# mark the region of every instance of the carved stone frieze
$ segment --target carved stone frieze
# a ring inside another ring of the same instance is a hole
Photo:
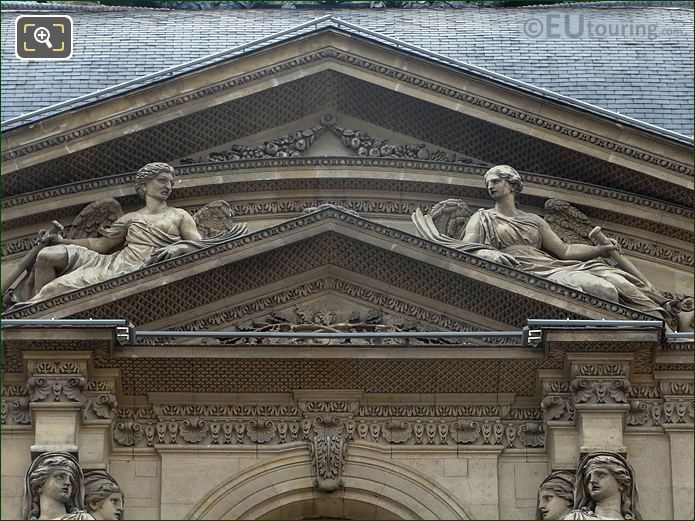
[[[572,375],[579,376],[602,377],[622,376],[624,377],[629,375],[629,362],[603,362],[599,363],[595,362],[572,362],[570,370]]]
[[[629,427],[662,427],[677,424],[692,424],[694,413],[692,397],[691,399],[658,401],[654,400],[628,400],[629,408],[627,413],[626,422]]]
[[[186,444],[217,445],[242,444],[280,444],[296,441],[310,440],[312,435],[321,436],[328,432],[344,432],[346,440],[362,440],[374,443],[404,445],[450,445],[463,444],[486,445],[502,445],[508,448],[541,447],[544,443],[544,429],[541,422],[486,421],[468,420],[447,421],[443,419],[374,420],[348,419],[344,421],[334,417],[329,424],[326,419],[288,421],[264,418],[236,421],[208,421],[195,416],[183,420],[172,420],[156,422],[138,421],[130,419],[116,420],[113,430],[113,438],[117,445],[122,447]]]
[[[620,143],[555,120],[544,118],[512,106],[463,91],[399,69],[390,65],[378,63],[344,51],[329,47],[248,73],[230,78],[196,91],[182,94],[124,112],[113,117],[34,142],[4,152],[2,161],[8,161],[56,146],[62,146],[76,139],[80,139],[95,133],[154,114],[160,114],[170,110],[175,110],[183,104],[196,101],[260,79],[266,79],[305,65],[327,60],[336,61],[389,78],[393,78],[404,84],[430,94],[435,93],[458,101],[464,104],[509,120],[553,133],[568,141],[592,146],[646,165],[652,166],[688,178],[692,176],[692,170],[690,166],[656,154]]]
[[[358,414],[359,402],[356,400],[298,400],[298,406],[301,411],[306,414],[321,414],[326,413],[348,415]]]
[[[341,437],[346,441],[361,440],[380,444],[403,445],[501,445],[508,448],[517,448],[543,446],[545,430],[540,422],[540,409],[531,407],[512,407],[508,405],[470,405],[362,404],[356,399],[311,399],[299,398],[296,406],[288,404],[246,405],[219,404],[155,404],[150,407],[119,408],[114,422],[113,437],[118,447],[153,447],[158,444],[185,445],[281,444],[298,441],[312,442],[314,438]]]
[[[659,380],[659,388],[663,396],[693,396],[694,388],[693,381],[673,380]]]

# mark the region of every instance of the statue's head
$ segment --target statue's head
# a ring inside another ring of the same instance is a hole
[[[102,470],[93,470],[85,473],[85,505],[88,512],[97,520],[118,520],[122,518],[124,507],[124,500],[122,492],[119,486],[109,474]]]
[[[40,498],[44,496],[64,504],[67,513],[79,510],[84,510],[83,497],[84,497],[83,476],[82,471],[76,459],[70,454],[62,452],[48,452],[38,455],[30,466],[26,474],[23,507],[23,519],[39,518],[40,514]]]
[[[135,180],[135,188],[138,195],[143,199],[145,198],[146,188],[148,183],[159,175],[164,172],[174,175],[175,171],[173,167],[166,163],[159,162],[155,162],[144,165],[137,173]]]
[[[537,514],[536,519],[551,520],[563,519],[572,509],[574,501],[574,494],[575,476],[574,472],[566,471],[554,471],[540,484],[538,495]]]
[[[512,191],[517,194],[523,191],[523,183],[520,174],[512,167],[508,165],[499,165],[491,168],[485,173],[484,178],[487,187],[489,179],[495,176],[506,181],[510,184]]]
[[[579,462],[575,487],[575,508],[588,508],[595,512],[596,505],[611,497],[619,496],[621,503],[621,513],[625,519],[641,519],[638,509],[638,498],[634,470],[624,457],[616,453],[606,452],[595,452],[587,455]]]

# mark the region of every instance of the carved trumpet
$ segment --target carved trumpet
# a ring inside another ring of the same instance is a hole
[[[651,284],[635,265],[629,260],[616,251],[613,250],[609,252],[609,256],[616,261],[620,268],[638,278],[649,287],[652,288]],[[589,232],[588,236],[596,245],[609,245],[611,244],[609,240],[602,231],[601,227],[595,227]]]

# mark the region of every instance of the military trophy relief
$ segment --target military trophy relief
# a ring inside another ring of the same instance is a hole
[[[206,156],[188,157],[181,160],[181,165],[211,162],[221,162],[276,158],[295,158],[309,156],[309,149],[324,133],[328,132],[339,138],[344,148],[342,155],[376,158],[404,159],[485,165],[490,165],[472,157],[439,149],[433,149],[422,143],[413,144],[391,143],[390,140],[377,137],[364,130],[352,129],[337,125],[336,117],[332,114],[324,114],[319,124],[313,127],[299,130],[269,140],[257,145],[232,144],[221,150],[209,151]]]
[[[150,163],[139,169],[135,179],[135,191],[145,202],[145,206],[138,210],[124,214],[116,199],[104,199],[90,204],[76,217],[67,235],[56,220],[52,229],[41,231],[34,246],[3,281],[3,305],[12,311],[129,273],[158,262],[183,255],[237,238],[247,233],[247,224],[234,222],[233,213],[226,201],[215,201],[202,208],[193,218],[185,210],[168,206],[167,201],[173,190],[175,169],[166,163]]]
[[[512,166],[501,165],[490,168],[485,175],[485,186],[494,203],[494,208],[473,211],[464,201],[451,199],[440,202],[426,215],[419,209],[411,216],[417,230],[423,238],[510,268],[514,268],[608,301],[622,304],[662,319],[671,331],[693,331],[693,297],[659,291],[622,252],[617,240],[606,237],[599,227],[592,227],[587,216],[566,202],[554,199],[547,200],[545,218],[520,210],[516,203],[517,195],[523,191],[522,177]]]
[[[537,519],[550,520],[559,520],[642,519],[638,509],[638,496],[634,470],[624,457],[617,453],[601,451],[587,454],[581,459],[575,472],[566,470],[554,471],[541,483],[538,494]]]
[[[41,453],[35,458],[26,472],[24,493],[22,507],[22,519],[29,520],[35,519],[72,520],[116,520],[123,518],[124,498],[121,489],[113,478],[103,470],[95,470],[84,473],[75,457],[67,452],[52,451]]]

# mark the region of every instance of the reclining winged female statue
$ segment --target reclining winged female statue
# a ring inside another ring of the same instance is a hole
[[[547,221],[537,215],[521,211],[515,203],[516,196],[523,188],[521,177],[515,169],[505,164],[489,169],[485,175],[486,188],[496,204],[493,208],[471,212],[463,202],[457,213],[458,225],[451,229],[451,218],[446,224],[449,233],[442,233],[434,222],[444,214],[453,212],[455,204],[445,201],[435,206],[429,215],[423,215],[419,208],[413,215],[413,221],[421,236],[438,243],[485,259],[530,273],[613,302],[620,302],[647,313],[660,316],[672,327],[674,318],[664,307],[667,301],[628,260],[616,255],[620,248],[616,241],[599,235],[602,243],[597,245],[564,242]],[[611,265],[601,257],[612,257],[618,258],[621,267]]]
[[[217,229],[215,235],[203,238],[193,217],[184,210],[167,206],[167,201],[173,189],[175,170],[167,163],[150,163],[141,168],[136,175],[135,190],[146,202],[142,209],[124,215],[115,199],[106,204],[90,205],[86,219],[83,211],[77,220],[84,227],[92,229],[98,217],[117,217],[111,224],[99,228],[100,237],[65,238],[58,233],[43,233],[39,239],[39,250],[35,255],[35,262],[20,286],[14,289],[13,301],[23,306],[48,299],[134,271],[153,263],[182,255],[236,238],[247,233],[247,224],[231,224],[231,208],[223,201],[211,203],[198,213],[207,217],[207,222],[201,222],[201,228],[207,231],[218,228],[221,220],[224,226],[222,230]],[[5,280],[3,292],[15,281]],[[220,210],[228,214],[219,219],[215,219]]]

